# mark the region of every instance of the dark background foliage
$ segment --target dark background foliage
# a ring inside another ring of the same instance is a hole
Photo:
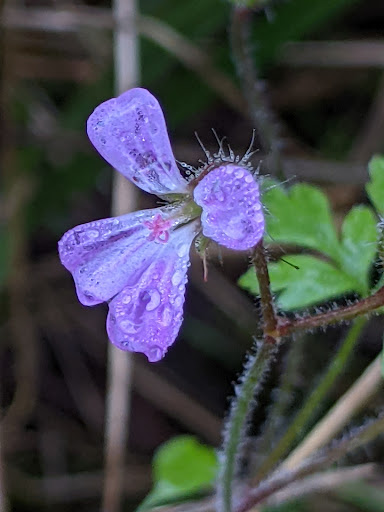
[[[1,329],[0,361],[3,450],[9,494],[14,510],[93,510],[99,502],[103,463],[104,400],[106,385],[106,362],[105,307],[84,308],[77,302],[71,278],[58,261],[56,245],[63,232],[77,224],[110,215],[112,169],[96,154],[87,139],[84,128],[87,117],[99,102],[113,96],[112,31],[111,4],[107,1],[36,0],[3,2],[1,41],[1,167],[2,171],[0,243]],[[383,151],[384,104],[383,99],[384,4],[378,0],[290,0],[279,2],[254,16],[253,54],[283,141],[283,155],[288,176],[320,185],[330,198],[336,224],[354,203],[365,202],[364,184],[367,179],[366,164],[373,153]],[[257,302],[238,288],[235,281],[248,268],[247,256],[223,251],[223,264],[213,248],[208,283],[203,283],[201,262],[194,257],[187,296],[185,319],[178,341],[162,362],[151,366],[140,356],[135,357],[131,424],[127,459],[126,510],[133,508],[150,488],[150,464],[154,448],[178,433],[192,433],[208,444],[219,445],[221,424],[235,376],[258,328]],[[195,166],[203,155],[194,135],[195,130],[210,150],[218,147],[211,129],[226,137],[237,154],[246,151],[254,128],[244,111],[229,49],[227,29],[231,6],[223,0],[141,0],[140,12],[182,36],[198,53],[197,64],[191,65],[190,54],[173,39],[167,49],[159,43],[159,32],[140,35],[141,84],[157,96],[164,109],[176,157]],[[333,352],[344,327],[305,337],[291,408],[296,407]],[[380,319],[370,321],[356,355],[324,406],[332,403],[380,349]],[[284,363],[277,361],[261,406],[267,404]],[[288,510],[320,510],[329,505],[320,499]],[[229,83],[218,91],[206,77],[225,75]],[[340,498],[337,510],[360,510],[354,501]],[[254,421],[254,434],[258,433],[265,414],[262,406]],[[141,208],[154,204],[154,198],[140,194]],[[69,19],[59,17],[65,10],[81,21],[75,26]],[[254,155],[254,166],[258,165],[263,155]],[[208,55],[210,64],[203,68]]]

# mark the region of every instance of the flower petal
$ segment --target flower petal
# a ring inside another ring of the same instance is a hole
[[[97,107],[88,119],[87,132],[92,143],[107,162],[142,189],[153,194],[162,195],[173,193],[182,193],[186,191],[187,181],[181,176],[171,149],[164,118],[161,108],[157,100],[146,89],[136,88],[127,91],[118,97],[106,101]]]
[[[237,250],[244,250],[253,247],[263,236],[265,224],[261,205],[258,185],[249,171],[239,165],[227,164],[212,170],[198,183],[194,190],[194,198],[196,203],[202,207],[203,211],[201,219],[204,235],[226,247]]]
[[[127,214],[119,217],[99,220],[78,226],[67,232],[59,242],[59,251],[62,264],[72,273],[74,279],[79,300],[83,305],[94,305],[109,300],[122,290],[128,283],[132,285],[137,282],[166,240],[169,236],[169,232],[177,222],[169,218],[175,209],[167,206]],[[168,237],[161,238],[166,233]]]
[[[189,264],[189,252],[192,241],[197,231],[197,223],[190,223],[172,232],[169,242],[160,250],[136,284],[130,284],[121,291],[110,303],[110,308],[107,320],[107,331],[111,342],[121,349],[144,353],[151,362],[160,360],[165,354],[169,346],[174,342],[180,328],[182,321],[185,287],[187,280],[187,271]]]

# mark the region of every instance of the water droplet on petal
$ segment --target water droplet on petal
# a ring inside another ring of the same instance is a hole
[[[244,170],[240,168],[238,169],[234,172],[235,177],[238,178],[242,178],[244,175]]]
[[[173,314],[172,309],[166,306],[163,311],[159,320],[161,324],[165,327],[167,327],[172,324],[171,323],[173,318]]]
[[[151,311],[157,308],[159,305],[161,301],[161,296],[159,292],[155,289],[148,291],[150,298],[150,300],[146,306],[146,311]]]
[[[125,333],[130,334],[136,334],[139,328],[140,327],[128,320],[123,320],[119,321],[119,326],[121,330]]]
[[[222,189],[220,188],[218,188],[214,193],[215,198],[220,202],[223,202],[225,199],[225,195]]]
[[[88,230],[87,233],[88,237],[91,238],[95,239],[95,238],[99,237],[99,231],[97,230]]]
[[[159,347],[155,345],[149,349],[146,354],[150,362],[155,362],[160,360],[163,356],[163,350]]]
[[[250,183],[255,180],[254,179],[252,176],[253,175],[247,174],[245,178],[245,182],[248,183]]]
[[[179,246],[177,250],[177,254],[180,258],[186,255],[189,250],[189,245],[187,244],[183,244]]]
[[[174,305],[178,308],[183,304],[183,300],[181,296],[177,296],[175,299]]]
[[[175,286],[179,285],[181,282],[183,277],[183,273],[181,271],[177,270],[173,275],[171,279],[172,284]]]
[[[229,237],[233,239],[238,240],[242,239],[244,237],[244,233],[243,218],[239,216],[233,216],[225,226],[223,226],[223,232]]]

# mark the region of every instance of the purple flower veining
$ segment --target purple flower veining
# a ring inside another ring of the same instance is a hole
[[[176,338],[182,322],[185,290],[191,244],[197,235],[204,236],[232,249],[245,250],[254,246],[263,237],[264,221],[258,185],[247,166],[248,153],[241,159],[225,154],[221,145],[218,153],[212,157],[207,151],[208,163],[201,169],[194,170],[192,177],[185,178],[181,175],[172,152],[162,111],[158,102],[146,89],[135,88],[98,106],[88,119],[87,130],[90,140],[105,160],[144,191],[154,194],[170,203],[165,206],[83,224],[65,233],[59,243],[59,251],[62,264],[72,273],[79,301],[87,307],[109,301],[107,331],[111,342],[121,349],[144,353],[151,362],[160,360]]]

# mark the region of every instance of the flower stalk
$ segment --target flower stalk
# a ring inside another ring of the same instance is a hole
[[[230,27],[230,39],[233,58],[237,73],[240,79],[245,97],[248,104],[251,119],[258,131],[262,146],[265,152],[271,154],[270,171],[277,176],[283,176],[280,149],[281,143],[278,135],[277,124],[269,107],[263,91],[263,86],[258,76],[252,53],[251,29],[254,10],[250,7],[235,5],[232,11],[232,17]]]
[[[260,289],[260,299],[263,322],[263,328],[264,336],[270,338],[270,342],[274,343],[279,338],[278,329],[278,325],[270,284],[269,273],[265,251],[262,239],[255,248],[253,255],[253,262]],[[278,334],[275,337],[273,333]]]
[[[218,508],[220,512],[231,512],[233,505],[233,488],[239,463],[241,459],[241,452],[240,447],[243,442],[246,431],[247,421],[256,404],[256,396],[261,387],[265,375],[277,350],[277,345],[268,342],[268,340],[263,340],[255,345],[257,352],[249,357],[239,383],[235,389],[235,398],[233,399],[227,423],[224,430],[224,438],[218,482]]]
[[[256,397],[261,389],[264,377],[269,369],[278,349],[278,340],[268,333],[276,329],[277,322],[270,285],[270,279],[262,239],[255,247],[253,257],[256,274],[259,281],[263,324],[263,340],[257,344],[257,352],[249,357],[239,383],[235,389],[235,397],[232,402],[227,424],[224,430],[224,438],[221,465],[218,481],[218,504],[220,512],[231,512],[233,507],[233,487],[241,455],[241,448],[247,429],[247,421],[256,405]]]

